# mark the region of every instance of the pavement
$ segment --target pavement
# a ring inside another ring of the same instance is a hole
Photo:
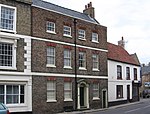
[[[150,100],[150,99],[145,99],[141,98],[140,101],[129,103],[118,105],[109,107],[109,108],[93,109],[81,111],[77,111],[69,112],[57,113],[60,114],[85,114],[95,112],[107,110],[118,108],[119,108],[131,105],[138,104],[144,102],[148,100]]]

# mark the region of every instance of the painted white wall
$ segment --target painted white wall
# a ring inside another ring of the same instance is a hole
[[[123,63],[110,60],[108,60],[108,100],[109,102],[122,100],[126,100],[127,98],[127,85],[130,85],[130,99],[132,99],[132,82],[134,79],[133,69],[136,68],[137,68],[137,78],[139,82],[140,80],[140,67],[134,65]],[[123,98],[121,98],[117,99],[116,96],[116,85],[123,85]],[[117,65],[123,66],[122,67],[122,80],[117,80]],[[130,80],[126,80],[126,67],[129,67],[130,69]]]

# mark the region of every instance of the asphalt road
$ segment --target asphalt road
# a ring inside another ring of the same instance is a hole
[[[134,104],[124,105],[123,105],[119,107],[112,107],[108,109],[95,112],[91,112],[91,114],[150,114],[150,99],[143,99],[139,102]]]

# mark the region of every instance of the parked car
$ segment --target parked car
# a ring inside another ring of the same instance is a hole
[[[2,103],[0,103],[0,114],[10,114],[8,108]]]
[[[143,90],[143,98],[150,98],[150,89],[145,89],[147,90]]]

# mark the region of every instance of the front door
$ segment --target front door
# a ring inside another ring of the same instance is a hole
[[[127,85],[127,101],[130,102],[130,85]]]
[[[106,90],[102,90],[102,99],[103,97],[102,102],[102,108],[107,108],[107,91]]]
[[[84,87],[80,87],[80,106],[82,107],[86,106],[84,104],[85,101],[84,100]]]

